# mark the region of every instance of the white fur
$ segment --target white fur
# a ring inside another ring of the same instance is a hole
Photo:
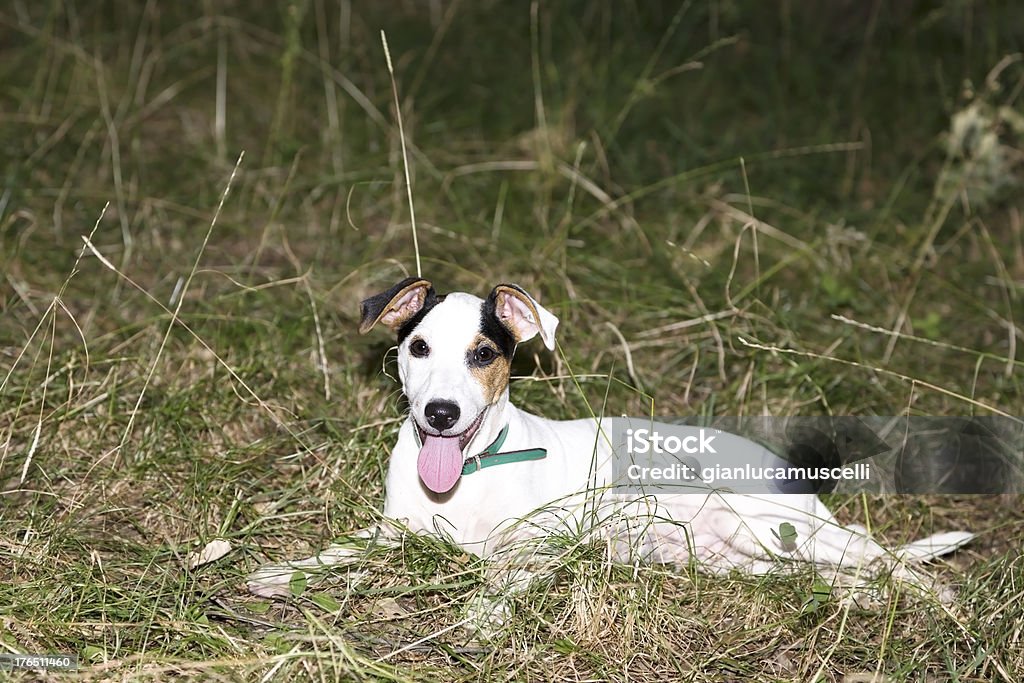
[[[418,533],[441,533],[466,550],[487,557],[514,545],[514,541],[558,531],[586,529],[609,542],[617,561],[644,560],[682,565],[695,559],[706,571],[768,572],[788,558],[836,568],[858,568],[885,557],[898,576],[920,584],[922,577],[902,563],[933,558],[969,541],[972,535],[960,532],[937,535],[890,552],[871,539],[862,528],[841,526],[816,495],[691,494],[640,498],[612,494],[602,488],[611,478],[611,459],[596,419],[553,421],[524,412],[509,404],[507,387],[493,405],[487,406],[483,390],[466,367],[466,349],[479,331],[481,298],[456,292],[432,309],[398,349],[399,372],[411,414],[402,426],[388,466],[383,515]],[[546,459],[495,466],[462,477],[451,492],[439,496],[421,484],[417,471],[418,442],[414,421],[425,427],[424,408],[431,399],[457,402],[462,414],[450,433],[462,433],[484,410],[488,411],[473,441],[464,451],[467,456],[480,452],[508,424],[503,451],[546,447]],[[287,594],[292,572],[337,563],[354,552],[350,548],[333,547],[321,554],[292,564],[266,566],[248,578],[250,591],[266,596]],[[551,346],[557,318],[531,300],[541,316],[536,330]],[[428,342],[431,352],[427,358],[412,357],[408,346],[416,337]],[[796,529],[796,542],[784,544],[776,533],[785,521]],[[474,608],[481,623],[493,621],[488,603]],[[390,526],[361,532],[366,537],[394,534]],[[524,585],[520,572],[514,584]]]
[[[481,299],[462,293],[452,293],[427,315],[398,349],[398,369],[404,392],[409,402],[411,414],[422,426],[430,431],[424,412],[426,405],[433,400],[449,400],[459,405],[461,412],[459,420],[447,431],[453,434],[464,432],[487,406],[482,385],[471,379],[466,365],[466,352],[472,340],[479,332],[480,309]],[[430,355],[426,358],[415,358],[409,352],[409,344],[418,337],[427,341],[430,347]],[[481,442],[480,429],[473,443],[468,445],[469,453],[479,443],[478,451],[486,447],[489,441]],[[413,475],[416,476],[415,457],[418,448],[413,442]],[[464,381],[452,382],[452,377],[462,377]],[[408,437],[413,437],[410,425]]]

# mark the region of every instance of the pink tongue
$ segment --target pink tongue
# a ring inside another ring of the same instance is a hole
[[[424,435],[423,442],[418,458],[418,473],[424,484],[431,490],[437,493],[445,493],[453,488],[461,475],[464,462],[463,454],[459,446],[459,437],[447,437]]]

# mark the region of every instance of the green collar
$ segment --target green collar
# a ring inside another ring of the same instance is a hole
[[[462,471],[462,475],[468,475],[485,468],[505,464],[544,459],[547,453],[545,448],[536,448],[502,452],[498,452],[505,440],[509,429],[507,424],[493,442],[480,453],[465,462]]]

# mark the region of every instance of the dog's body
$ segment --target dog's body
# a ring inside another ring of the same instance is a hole
[[[399,334],[398,371],[411,409],[389,461],[383,517],[400,521],[409,532],[439,533],[469,551],[484,557],[516,545],[515,541],[561,531],[577,534],[581,529],[607,540],[615,560],[684,564],[693,560],[714,573],[733,569],[764,574],[787,557],[829,567],[858,567],[887,556],[902,577],[920,584],[919,576],[902,562],[928,559],[955,549],[972,538],[961,531],[937,535],[888,552],[859,528],[841,526],[816,495],[683,494],[639,497],[611,493],[611,456],[596,419],[553,421],[518,410],[508,400],[509,366],[516,345],[538,334],[552,350],[557,319],[517,286],[499,284],[485,301],[462,292],[437,297],[428,281],[412,278],[363,303],[361,333],[381,322]],[[262,595],[285,595],[293,572],[340,561],[354,551],[335,546],[320,555],[291,564],[265,567],[250,577],[249,590]],[[512,454],[512,461],[480,468],[499,442],[502,454]],[[362,532],[365,537],[394,534],[389,527]],[[792,524],[797,536],[779,534],[782,523]]]

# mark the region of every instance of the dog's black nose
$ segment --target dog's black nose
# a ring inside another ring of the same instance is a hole
[[[424,411],[428,424],[439,431],[443,431],[452,427],[459,419],[461,412],[459,406],[453,402],[441,400],[429,402],[426,406]]]

